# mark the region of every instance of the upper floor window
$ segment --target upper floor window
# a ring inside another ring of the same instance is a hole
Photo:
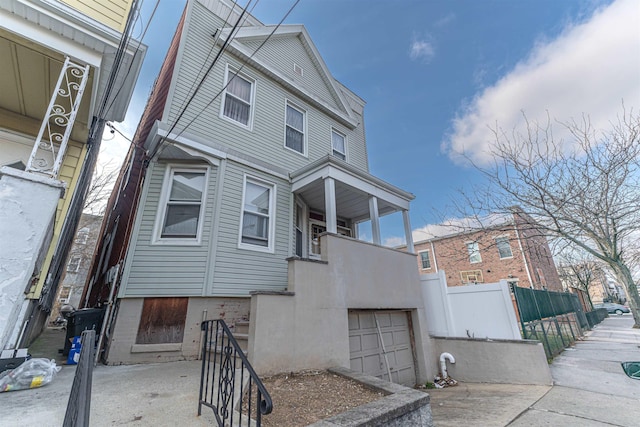
[[[286,108],[285,139],[285,146],[301,154],[306,154],[305,134],[306,120],[306,113],[302,110],[287,102]]]
[[[67,267],[67,272],[77,273],[79,270],[82,259],[82,255],[72,255],[69,260]]]
[[[207,169],[199,168],[182,168],[170,167],[164,184],[163,195],[160,206],[162,210],[160,215],[161,225],[158,233],[159,241],[166,241],[175,242],[179,240],[193,242],[197,242],[200,238],[207,177]]]
[[[496,240],[496,244],[499,254],[500,259],[510,258],[513,257],[512,251],[510,245],[508,237],[498,237],[494,240]]]
[[[346,139],[345,135],[332,129],[332,154],[337,157],[341,159],[346,161]]]
[[[420,253],[419,251],[421,269],[430,269],[431,267],[429,255],[429,251],[421,251]]]
[[[255,82],[248,77],[242,74],[238,74],[227,67],[225,82],[228,82],[223,100],[222,116],[247,127],[251,127],[253,104]]]
[[[245,179],[241,225],[240,247],[248,248],[273,252],[273,239],[274,229],[273,208],[275,188],[274,184],[269,184],[246,177]]]
[[[482,261],[480,253],[479,248],[478,242],[468,242],[466,245],[468,250],[470,263],[477,263]]]
[[[78,244],[86,245],[88,241],[90,229],[87,227],[83,227],[78,231],[76,236],[75,243]]]

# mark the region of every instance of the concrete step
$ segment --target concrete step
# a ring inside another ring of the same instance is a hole
[[[233,335],[240,346],[245,353],[245,355],[248,349],[248,341],[249,337],[248,333],[238,333],[234,332]]]
[[[249,332],[249,328],[250,322],[248,321],[236,321],[234,325],[234,336],[236,336],[236,334],[248,334]]]

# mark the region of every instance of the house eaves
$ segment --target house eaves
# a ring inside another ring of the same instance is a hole
[[[292,190],[294,192],[320,177],[335,176],[341,181],[372,195],[380,194],[383,199],[402,209],[409,209],[409,203],[416,198],[412,193],[407,192],[384,181],[331,155],[327,155],[289,174],[292,184]]]
[[[324,81],[327,87],[338,101],[342,111],[335,108],[319,97],[297,84],[292,79],[263,61],[255,57],[253,52],[240,42],[244,40],[260,40],[269,37],[275,26],[253,27],[244,27],[238,30],[233,39],[228,45],[228,50],[267,75],[306,101],[323,111],[342,124],[354,130],[359,124],[352,113],[350,105],[336,83],[314,45],[303,25],[286,25],[279,28],[274,32],[273,37],[280,37],[287,36],[300,37],[312,60],[320,70]],[[228,37],[231,29],[224,28],[217,43],[222,44]]]
[[[113,121],[123,121],[148,47],[133,40],[127,47],[114,87],[119,89],[115,101],[113,96],[107,100],[102,100],[108,84],[108,77],[114,64],[115,54],[118,48],[122,34],[115,30],[81,13],[61,2],[49,0],[32,0],[28,2],[16,0],[0,0],[0,25],[7,30],[53,50],[69,56],[74,60],[90,65],[97,69],[91,97],[90,114],[95,115],[99,105],[104,102],[111,106],[102,118]]]

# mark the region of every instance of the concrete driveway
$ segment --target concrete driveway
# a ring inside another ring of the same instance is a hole
[[[633,318],[628,314],[622,316],[612,315],[591,331],[572,348],[566,350],[552,362],[551,371],[554,382],[553,387],[494,384],[461,384],[456,387],[430,391],[432,409],[435,425],[439,427],[460,426],[504,427],[573,426],[579,427],[602,426],[622,426],[635,427],[640,426],[640,381],[626,377],[619,362],[628,361],[640,361],[640,329],[632,329]]]

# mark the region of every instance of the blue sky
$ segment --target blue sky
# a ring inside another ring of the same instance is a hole
[[[517,1],[405,0],[302,0],[284,23],[304,24],[332,74],[366,101],[365,122],[371,173],[416,195],[410,211],[415,240],[425,239],[420,229],[447,216],[446,207],[460,190],[482,182],[479,174],[455,153],[463,152],[480,164],[489,161],[487,154],[491,138],[488,126],[498,124],[506,130],[522,126],[522,110],[532,120],[544,120],[547,113],[562,122],[588,113],[594,125],[605,127],[621,110],[623,100],[626,108],[640,108],[640,2],[633,0],[523,0]],[[180,15],[184,4],[182,0],[161,1],[144,40],[149,49],[126,121],[115,126],[128,136],[132,136]],[[265,24],[277,24],[294,0],[261,0],[252,13]],[[382,233],[388,244],[398,244],[403,233],[401,218],[396,214],[382,223]],[[104,143],[104,158],[121,156],[127,142],[117,137]],[[156,1],[145,0],[140,21],[147,23]],[[139,36],[142,25],[138,25],[134,36]]]

